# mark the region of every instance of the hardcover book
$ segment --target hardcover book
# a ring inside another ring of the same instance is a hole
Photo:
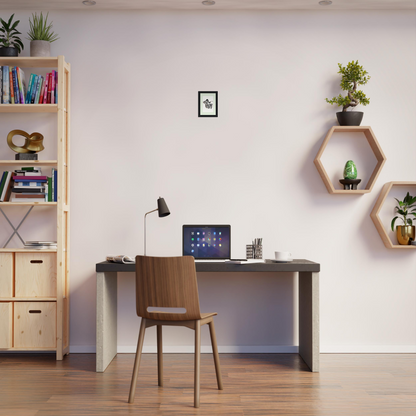
[[[46,176],[30,176],[29,178],[25,176],[15,176],[14,178],[15,182],[26,181],[47,181],[48,177]]]
[[[6,104],[10,104],[10,95],[9,88],[10,90],[9,83],[9,67],[7,66],[3,66],[3,103]]]
[[[31,95],[34,81],[35,75],[36,74],[31,73],[29,81],[29,83],[26,96],[25,102],[26,104],[30,104]]]
[[[17,67],[17,74],[19,87],[20,97],[20,103],[23,104],[25,103],[25,79],[24,72],[21,68]]]
[[[13,79],[12,73],[12,69],[13,68],[9,67],[9,83],[10,99],[10,103],[13,104],[15,103],[14,96]]]

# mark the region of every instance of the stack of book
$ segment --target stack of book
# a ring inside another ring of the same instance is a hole
[[[38,250],[53,249],[57,250],[57,241],[26,241],[24,245],[24,248],[33,250],[34,249]]]
[[[8,201],[13,202],[57,202],[57,170],[53,167],[51,177],[43,176],[40,167],[23,167],[13,172],[5,171],[0,182],[0,202],[4,202]]]
[[[14,182],[14,186],[11,191],[16,194],[11,198],[11,202],[43,202],[47,201],[47,195],[48,189],[47,184],[48,178],[45,176],[17,176],[17,175],[13,177]]]
[[[47,73],[45,77],[31,73],[27,87],[26,88],[25,74],[23,70],[18,67],[0,66],[0,98],[2,104],[53,104],[57,103],[58,94],[57,90],[58,74],[54,69],[51,73]]]

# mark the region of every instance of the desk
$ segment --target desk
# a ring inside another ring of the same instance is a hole
[[[319,278],[320,264],[305,260],[297,259],[289,263],[278,263],[268,262],[264,263],[234,264],[219,262],[196,262],[196,272],[203,272],[228,273],[233,272],[250,272],[254,273],[269,272],[293,272],[299,274],[299,353],[312,372],[319,372]],[[96,320],[96,372],[104,372],[117,353],[117,272],[135,272],[135,264],[123,264],[102,262],[96,264],[97,289]]]

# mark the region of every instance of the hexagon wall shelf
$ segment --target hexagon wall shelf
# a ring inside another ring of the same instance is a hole
[[[363,194],[371,192],[375,182],[377,179],[386,160],[386,158],[371,128],[367,126],[333,126],[327,134],[314,161],[318,171],[327,189],[330,194]],[[377,164],[368,181],[364,189],[354,190],[335,189],[335,188],[326,171],[321,161],[321,158],[330,139],[335,132],[356,133],[364,133],[365,136],[377,160]]]
[[[405,245],[393,244],[379,216],[381,210],[386,199],[393,187],[403,187],[416,186],[416,182],[406,182],[392,181],[394,182],[389,182],[384,185],[380,194],[370,215],[384,244],[387,248],[394,249],[405,249],[416,250],[416,246],[409,245]]]

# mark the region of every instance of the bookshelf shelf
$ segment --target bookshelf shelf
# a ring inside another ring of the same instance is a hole
[[[58,104],[0,104],[0,113],[54,113],[58,112]]]
[[[32,68],[57,68],[59,65],[59,57],[1,57],[1,65],[14,66]]]
[[[21,206],[26,206],[29,213],[34,206],[53,207],[56,211],[56,224],[56,232],[57,248],[44,250],[17,248],[0,248],[0,351],[56,351],[56,360],[62,360],[64,355],[69,354],[69,261],[70,255],[69,238],[70,216],[70,197],[69,186],[70,162],[70,66],[62,56],[46,58],[16,57],[0,57],[0,66],[18,67],[33,73],[39,72],[33,68],[49,68],[57,71],[57,80],[58,102],[54,104],[0,104],[0,135],[6,137],[8,132],[1,131],[2,121],[7,119],[7,113],[21,113],[19,119],[23,120],[28,113],[50,113],[46,120],[57,124],[56,136],[57,150],[56,160],[19,161],[13,160],[0,160],[0,172],[25,167],[35,166],[56,168],[57,174],[57,202],[0,202],[0,207],[12,211]],[[43,313],[27,315],[24,320],[15,319],[17,314],[29,313],[34,304]],[[26,116],[33,124],[32,132],[37,130],[36,118]],[[50,210],[45,210],[39,214],[48,217]],[[42,330],[40,335],[40,328],[49,328],[49,334]],[[31,292],[17,292],[18,288],[27,290]],[[5,139],[0,146],[7,146]],[[27,326],[22,330],[23,320]],[[33,297],[20,297],[27,294]],[[6,245],[7,237],[2,243]]]
[[[55,166],[58,164],[57,160],[42,160],[30,161],[10,160],[0,160],[0,165],[16,166],[20,166],[24,167],[29,166],[36,166],[34,165],[43,166]]]
[[[42,250],[18,248],[0,248],[0,253],[39,253],[39,252],[43,253],[47,252],[46,253],[50,252],[55,253],[57,252],[57,249],[42,249]]]
[[[55,297],[0,297],[0,302],[9,302],[13,301],[26,302],[56,302],[57,298]]]
[[[0,205],[0,207],[5,206],[57,206],[57,202],[1,202]]]
[[[37,351],[35,352],[44,351],[57,351],[57,349],[55,348],[34,347],[33,347],[32,346],[31,351]],[[5,348],[1,350],[8,351],[27,351],[27,348],[23,348],[19,347],[20,348],[15,348],[11,347],[13,348]]]

